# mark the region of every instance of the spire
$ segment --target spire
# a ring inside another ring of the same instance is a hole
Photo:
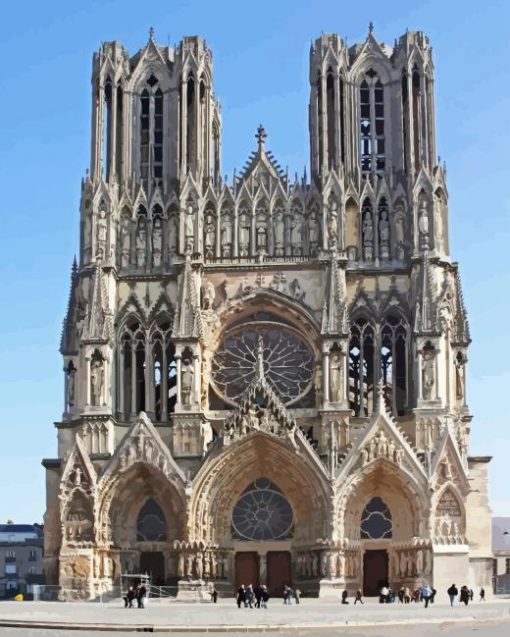
[[[75,254],[71,269],[71,280],[68,298],[68,302],[66,315],[64,319],[61,336],[60,351],[62,354],[77,350],[77,344],[75,341],[76,331],[76,327],[74,319],[74,301],[78,270],[76,255]]]
[[[346,320],[347,316],[345,298],[345,290],[343,274],[338,267],[338,255],[336,251],[332,249],[331,253],[330,264],[328,269],[327,298],[323,308],[322,323],[321,330],[323,334],[339,334],[346,331]]]
[[[435,315],[434,308],[435,304],[433,296],[434,287],[430,262],[428,252],[425,253],[422,265],[421,289],[417,296],[415,311],[415,331],[420,332],[428,332],[432,330],[434,326],[434,322],[433,318]]]
[[[371,21],[370,20],[368,27],[368,34],[369,36],[373,34],[374,28],[374,23]]]
[[[175,316],[174,335],[182,337],[196,336],[197,327],[196,320],[198,314],[197,309],[197,297],[193,279],[193,270],[191,264],[191,255],[188,253],[185,260],[180,291],[180,301],[178,309]]]

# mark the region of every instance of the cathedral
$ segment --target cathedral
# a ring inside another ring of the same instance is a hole
[[[202,37],[185,37],[175,48],[157,45],[152,29],[145,47],[132,55],[118,42],[105,42],[93,57],[91,163],[81,187],[79,259],[72,266],[69,302],[61,339],[65,403],[58,429],[58,457],[42,461],[46,470],[45,563],[48,583],[59,584],[65,597],[88,599],[116,588],[126,574],[148,573],[153,583],[174,586],[183,599],[211,585],[229,596],[239,584],[267,584],[274,595],[288,583],[308,595],[336,596],[345,588],[373,596],[384,582],[414,588],[425,581],[442,591],[453,582],[490,589],[492,561],[487,477],[489,458],[469,455],[471,416],[467,403],[466,376],[470,335],[457,263],[449,255],[447,170],[436,160],[433,58],[428,38],[421,32],[406,32],[391,45],[378,42],[371,25],[365,42],[349,46],[336,34],[323,34],[311,44],[309,64],[310,175],[288,175],[271,152],[266,131],[258,126],[253,149],[242,170],[227,178],[221,172],[222,109],[213,91],[213,57]]]

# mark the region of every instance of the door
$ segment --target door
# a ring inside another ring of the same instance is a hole
[[[147,573],[151,579],[151,584],[158,586],[165,585],[165,573],[164,556],[162,552],[142,552],[140,558],[140,573],[143,574]]]
[[[251,584],[256,587],[259,583],[259,557],[257,552],[237,552],[235,558],[236,590],[243,584],[247,586]]]
[[[381,587],[388,585],[388,554],[386,550],[368,550],[364,552],[363,565],[363,594],[366,596],[377,596]]]
[[[291,554],[287,551],[269,551],[267,554],[267,585],[272,596],[282,596],[284,585],[292,586],[291,559]]]

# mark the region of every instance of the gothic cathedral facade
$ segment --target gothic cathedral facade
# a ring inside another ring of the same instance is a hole
[[[208,581],[229,594],[238,583],[267,583],[275,594],[288,582],[309,594],[328,596],[348,587],[374,594],[382,581],[414,587],[426,579],[439,590],[452,582],[491,587],[491,530],[487,486],[488,458],[469,455],[470,412],[466,400],[466,368],[470,336],[457,264],[449,256],[447,175],[436,159],[432,57],[428,39],[420,32],[407,32],[391,46],[379,43],[370,29],[365,42],[348,47],[339,36],[323,34],[310,47],[310,176],[290,177],[266,147],[266,132],[259,126],[254,149],[242,171],[227,182],[220,171],[222,115],[212,84],[212,54],[201,37],[185,37],[176,48],[156,45],[152,32],[147,45],[132,57],[117,41],[103,44],[93,60],[91,168],[82,182],[80,213],[80,254],[72,269],[70,298],[61,341],[65,382],[65,409],[58,428],[58,458],[46,460],[45,562],[48,579],[69,595],[89,599],[118,585],[122,574],[149,572],[154,582],[178,586],[180,592]]]

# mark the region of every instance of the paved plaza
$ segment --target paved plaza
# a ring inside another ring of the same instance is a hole
[[[188,632],[195,627],[198,632],[250,632],[254,633],[273,632],[299,634],[335,634],[337,630],[349,627],[363,629],[377,625],[382,632],[393,625],[448,624],[466,623],[470,626],[484,622],[510,620],[510,599],[501,599],[452,608],[446,603],[437,603],[427,609],[421,604],[399,605],[379,605],[375,599],[368,599],[363,606],[341,605],[339,601],[325,601],[314,599],[303,599],[299,606],[285,606],[280,599],[272,600],[268,609],[237,609],[234,600],[221,599],[216,605],[205,603],[201,604],[151,601],[147,609],[124,609],[121,600],[107,603],[7,602],[0,603],[0,627],[14,631],[16,626],[24,626],[23,636],[28,628],[51,629],[56,636],[57,630],[80,629],[80,636],[84,628],[101,631],[108,630],[121,631],[125,629],[152,632]]]

